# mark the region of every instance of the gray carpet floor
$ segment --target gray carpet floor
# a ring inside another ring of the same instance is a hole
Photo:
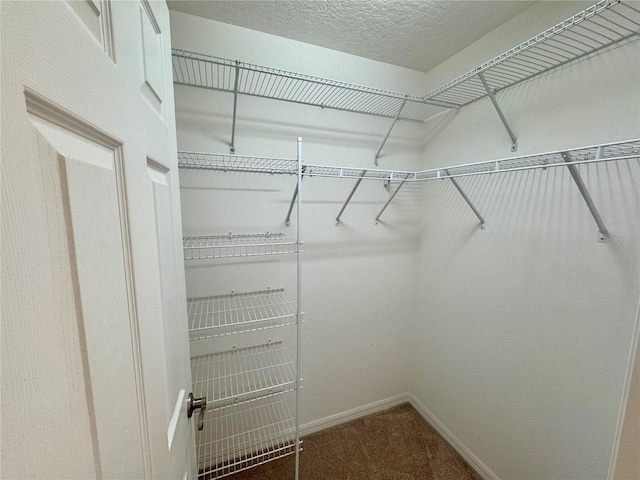
[[[412,406],[407,403],[303,438],[303,450],[300,455],[300,480],[480,480],[481,478],[433,428],[428,424]],[[291,455],[228,477],[229,480],[290,480],[294,478],[294,456]]]

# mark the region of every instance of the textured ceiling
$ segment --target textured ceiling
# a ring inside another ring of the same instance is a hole
[[[464,1],[442,0],[264,0],[250,1],[244,0],[214,1],[168,0],[170,9],[252,29],[420,71],[428,71],[533,4],[531,1],[490,1],[486,0]]]

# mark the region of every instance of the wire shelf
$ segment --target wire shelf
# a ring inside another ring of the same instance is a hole
[[[189,333],[191,340],[203,339],[274,328],[297,324],[296,303],[283,289],[267,290],[189,299],[187,303],[188,307]]]
[[[294,361],[289,357],[287,348],[283,346],[282,341],[226,351],[192,358],[192,371],[193,393],[196,398],[207,396],[207,409],[213,411],[262,397],[275,395],[295,390],[296,378]]]
[[[485,174],[536,168],[566,166],[561,153],[568,152],[575,164],[590,163],[638,158],[640,154],[640,139],[626,141],[538,154],[472,163],[419,171],[368,169],[349,167],[306,164],[302,166],[303,176],[373,180],[380,180],[392,182],[412,182],[471,175]],[[187,239],[193,239],[188,248],[197,249],[198,239],[221,238],[227,240],[229,236],[219,237],[185,237],[185,250]],[[221,258],[219,257],[193,256],[185,258]],[[294,250],[276,253],[296,253]],[[244,256],[238,254],[222,256]],[[266,234],[272,236],[281,234]],[[601,154],[597,155],[600,148]],[[294,244],[293,239],[288,239]],[[255,157],[246,157],[250,159]]]
[[[292,254],[297,252],[297,244],[294,238],[281,233],[267,233],[261,234],[254,234],[199,236],[184,237],[183,241],[185,256],[185,260],[237,257],[245,257],[267,255]]]
[[[291,454],[295,453],[295,422],[284,399],[280,397],[269,397],[211,414],[205,419],[205,429],[196,432],[196,445],[199,470],[198,478],[204,480],[221,478]]]
[[[304,176],[309,176],[358,179],[396,181],[403,181],[415,178],[415,172],[397,170],[367,169],[347,167],[316,165],[303,165]]]
[[[297,160],[293,159],[236,155],[198,152],[178,151],[178,165],[180,168],[203,169],[229,171],[295,175],[298,171]]]
[[[565,166],[567,165],[562,154],[568,154],[574,164],[596,163],[640,158],[640,139],[628,141],[552,152],[473,163],[416,172],[415,179],[419,181],[453,177],[498,173],[502,172]]]
[[[497,92],[638,35],[640,31],[640,11],[619,0],[600,0],[596,4],[535,36],[422,97],[415,96],[267,67],[179,49],[172,49],[172,58],[174,83],[228,92],[267,98],[345,111],[413,121],[425,121],[442,112],[459,108],[486,96],[488,92],[478,74],[483,74],[490,91]]]
[[[228,92],[280,100],[332,109],[385,117],[395,118],[402,107],[399,118],[403,120],[423,121],[441,112],[456,107],[448,103],[374,88],[247,63],[174,48],[172,52],[173,76],[175,84],[192,86]]]
[[[472,70],[425,96],[425,100],[435,100],[452,104],[461,107],[486,96],[487,92],[478,74],[482,74],[493,92],[499,91],[623,41],[640,34],[640,11],[618,0],[601,0],[594,5],[556,25]]]

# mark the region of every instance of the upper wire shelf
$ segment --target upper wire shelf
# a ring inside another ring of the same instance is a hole
[[[185,260],[257,256],[268,255],[291,254],[297,252],[297,244],[294,238],[281,233],[266,233],[256,234],[236,234],[183,237]]]
[[[258,399],[246,405],[230,408],[215,415],[208,415],[205,420],[205,429],[196,432],[196,446],[199,470],[198,478],[207,479],[215,479],[224,477],[290,454],[295,453],[295,422],[285,399],[279,396]]]
[[[258,291],[189,299],[187,303],[189,326],[189,335],[191,340],[203,339],[267,329],[296,324],[297,315],[296,302],[281,288]]]
[[[494,93],[640,34],[640,10],[618,0],[600,0],[596,4],[535,36],[422,97],[343,82],[174,48],[172,54],[174,83],[346,111],[411,121],[425,121],[444,111],[459,108],[488,95],[487,88]]]
[[[402,112],[399,118],[405,120],[422,121],[455,106],[447,103],[375,88],[272,68],[174,48],[172,52],[173,72],[174,83],[278,100],[370,115],[394,118],[402,107]]]
[[[280,174],[297,174],[298,168],[297,160],[292,159],[239,155],[198,152],[178,151],[178,165],[180,168],[203,169],[229,171]]]
[[[458,107],[462,107],[487,95],[487,90],[478,74],[484,76],[488,85],[494,93],[610,46],[640,34],[640,11],[633,7],[619,0],[601,0],[594,5],[477,67],[425,96],[425,100],[434,100],[450,103]]]
[[[242,348],[201,356],[193,357],[191,361],[194,396],[199,397],[207,396],[207,410],[216,410],[263,397],[289,392],[295,389],[296,378],[294,361],[289,357],[287,348],[283,346],[282,342],[278,341],[250,347]]]

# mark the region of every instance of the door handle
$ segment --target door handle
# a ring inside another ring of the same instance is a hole
[[[187,410],[188,418],[192,417],[194,411],[199,408],[200,410],[198,417],[198,430],[203,430],[204,424],[204,418],[206,411],[207,400],[206,397],[194,398],[193,393],[189,393],[187,400]]]

